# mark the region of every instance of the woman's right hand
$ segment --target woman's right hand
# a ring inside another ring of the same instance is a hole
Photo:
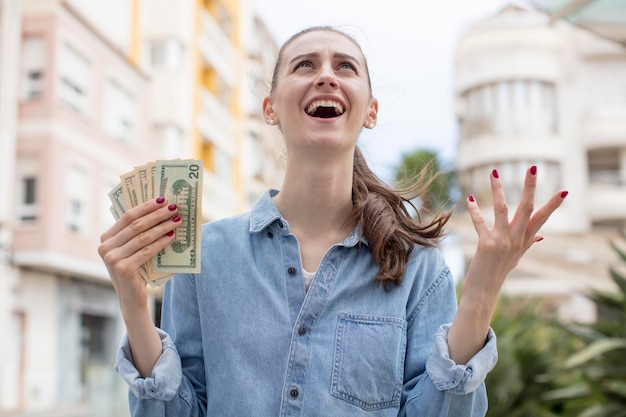
[[[164,197],[160,197],[141,204],[126,211],[112,227],[101,236],[101,242],[98,251],[108,271],[119,300],[123,315],[130,314],[138,310],[145,309],[147,304],[147,294],[146,283],[139,271],[141,266],[174,240],[174,229],[182,223],[175,220],[177,209],[176,204],[166,204]]]

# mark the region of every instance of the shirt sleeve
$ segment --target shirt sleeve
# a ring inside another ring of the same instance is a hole
[[[399,417],[483,417],[487,410],[487,398],[484,381],[489,371],[494,367],[497,360],[496,338],[494,332],[490,329],[485,345],[464,365],[457,364],[450,358],[447,338],[451,323],[457,311],[457,303],[454,282],[448,268],[444,267],[441,273],[429,285],[419,300],[414,300],[415,306],[408,317],[407,340],[407,350],[405,360],[405,374],[403,392]]]
[[[135,367],[127,335],[124,336],[118,354],[116,366],[116,370],[127,383],[132,394],[139,399],[155,399],[165,401],[170,401],[176,394],[180,385],[182,377],[182,373],[179,356],[175,346],[168,334],[158,328],[157,330],[163,344],[163,351],[155,365],[151,376],[146,378],[141,377],[140,373]]]
[[[195,280],[188,275],[177,275],[166,284],[163,297],[164,303],[162,318],[162,329],[157,329],[163,345],[163,350],[153,369],[152,374],[146,378],[142,378],[135,366],[127,336],[123,339],[118,354],[116,369],[129,386],[129,404],[132,417],[198,417],[206,415],[206,400],[204,367],[201,347],[202,343],[195,292]],[[172,309],[172,304],[177,306]]]
[[[486,342],[482,349],[478,352],[464,365],[456,364],[450,357],[447,339],[451,324],[442,325],[435,335],[431,353],[426,364],[426,371],[436,388],[440,391],[447,391],[453,394],[466,395],[475,391],[484,381],[487,375],[494,367],[498,358],[495,332],[490,328]]]

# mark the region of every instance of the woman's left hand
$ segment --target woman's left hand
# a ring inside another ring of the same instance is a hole
[[[470,264],[463,283],[463,290],[458,311],[448,334],[448,342],[451,358],[457,363],[466,363],[483,347],[502,286],[507,276],[515,267],[531,245],[543,239],[539,231],[551,215],[561,204],[567,195],[567,191],[560,191],[552,196],[549,201],[535,211],[534,200],[537,177],[536,165],[527,170],[521,198],[513,218],[509,222],[508,209],[503,188],[497,172],[493,170],[490,176],[494,207],[494,225],[489,227],[480,212],[478,205],[473,196],[468,196],[467,203],[470,216],[478,236],[478,242],[475,254]]]
[[[537,169],[535,165],[527,169],[522,195],[513,218],[509,221],[508,208],[505,198],[504,191],[497,170],[493,170],[490,176],[494,208],[494,222],[493,227],[489,227],[479,210],[478,204],[471,195],[467,200],[467,205],[471,219],[478,236],[478,242],[475,254],[468,269],[464,284],[464,293],[470,292],[466,295],[479,295],[497,299],[500,290],[507,276],[516,266],[521,258],[533,244],[544,239],[538,232],[551,215],[561,204],[567,195],[567,191],[560,191],[553,195],[548,202],[535,211],[534,206],[534,201],[537,178]]]

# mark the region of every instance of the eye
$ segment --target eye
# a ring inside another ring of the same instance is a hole
[[[346,61],[341,63],[340,62],[339,68],[342,69],[347,69],[356,72],[356,69],[355,65],[350,62]]]
[[[313,66],[311,62],[307,60],[304,60],[299,62],[295,65],[294,69],[305,68],[310,68]]]

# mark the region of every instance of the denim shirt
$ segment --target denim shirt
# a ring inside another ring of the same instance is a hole
[[[321,261],[309,291],[305,291],[298,241],[271,199],[277,191],[270,191],[262,197],[249,214],[212,222],[203,226],[202,273],[176,276],[164,288],[161,338],[164,349],[149,378],[141,378],[133,363],[127,337],[122,341],[116,368],[130,386],[130,407],[133,416],[234,416],[285,417],[297,416],[358,417],[399,416],[442,417],[485,416],[487,405],[484,379],[497,360],[495,335],[490,331],[484,346],[466,365],[455,364],[449,357],[446,335],[457,308],[453,278],[436,248],[416,246],[407,264],[402,284],[385,289],[373,280],[379,268],[374,264],[366,242],[357,229],[345,240],[329,249]]]

